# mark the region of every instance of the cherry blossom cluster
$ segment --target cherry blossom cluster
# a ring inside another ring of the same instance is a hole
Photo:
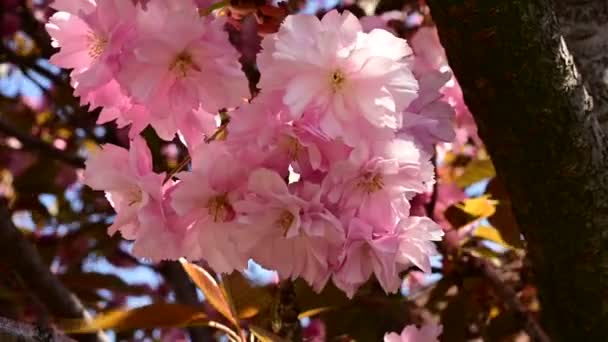
[[[393,332],[385,334],[384,338],[384,342],[437,342],[439,341],[438,337],[442,334],[443,328],[441,325],[433,324],[426,324],[419,328],[416,327],[416,325],[410,325],[406,326],[400,334]]]
[[[217,274],[244,270],[249,259],[277,272],[281,279],[302,278],[319,291],[331,280],[350,297],[373,275],[387,292],[396,292],[401,284],[400,273],[412,267],[430,272],[430,256],[435,253],[434,241],[442,239],[442,229],[428,217],[410,216],[410,202],[416,195],[430,191],[434,183],[433,145],[454,138],[451,122],[454,113],[451,106],[442,101],[441,89],[452,75],[434,70],[417,71],[416,59],[407,42],[382,29],[364,30],[355,15],[330,11],[320,19],[312,15],[298,14],[287,16],[277,32],[265,36],[256,62],[260,73],[259,94],[251,98],[247,80],[238,61],[240,53],[229,43],[222,16],[200,16],[196,1],[151,0],[138,4],[123,0],[64,0],[53,3],[57,11],[46,26],[59,52],[50,59],[55,65],[71,69],[71,82],[82,103],[102,108],[99,123],[115,120],[120,127],[130,125],[130,149],[106,145],[88,160],[84,176],[87,185],[104,192],[117,213],[108,233],[120,232],[125,239],[134,240],[133,254],[153,260],[185,258],[205,261]],[[171,177],[153,172],[151,153],[139,133],[150,124],[162,139],[173,139],[177,133],[187,145],[192,167]]]

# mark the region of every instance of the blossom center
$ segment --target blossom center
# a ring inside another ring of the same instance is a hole
[[[108,43],[108,39],[104,36],[93,32],[89,32],[87,39],[88,55],[94,59],[98,59],[101,55],[105,49]]]
[[[295,219],[295,217],[290,211],[286,210],[282,212],[277,221],[277,225],[282,229],[284,237],[286,235],[293,223]]]
[[[129,190],[126,196],[128,206],[130,207],[143,201],[143,194],[141,190],[139,189],[134,189],[130,191]]]
[[[289,159],[292,161],[296,160],[304,148],[297,138],[290,136],[285,136],[281,143],[282,146]]]
[[[365,172],[357,184],[358,187],[369,194],[381,190],[384,186],[384,181],[382,175],[377,173]]]
[[[209,214],[214,222],[226,222],[231,220],[234,216],[234,211],[232,207],[228,201],[225,195],[221,195],[213,197],[209,200],[207,205]]]
[[[343,72],[339,70],[337,70],[332,73],[330,78],[331,86],[333,90],[334,93],[342,89],[344,85],[345,81],[345,76]]]
[[[191,54],[185,51],[177,55],[177,56],[170,66],[170,70],[175,73],[178,78],[185,78],[190,70],[200,71],[200,67],[194,62]]]

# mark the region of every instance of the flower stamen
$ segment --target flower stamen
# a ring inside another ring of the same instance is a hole
[[[209,214],[214,222],[226,222],[232,220],[234,216],[234,211],[232,207],[228,201],[225,195],[221,195],[213,197],[209,200],[207,205]]]
[[[384,187],[384,183],[382,175],[377,173],[365,172],[357,184],[357,186],[367,193],[370,194],[380,190]]]
[[[334,93],[342,89],[346,80],[343,72],[339,70],[335,70],[331,75],[331,86],[333,90]]]
[[[143,200],[143,194],[141,190],[139,189],[135,189],[133,190],[128,192],[127,195],[127,202],[129,207],[142,202]]]
[[[283,235],[286,236],[293,223],[295,219],[295,216],[289,211],[286,210],[282,212],[277,221],[277,224],[282,231],[283,231]]]
[[[89,32],[87,39],[88,54],[92,59],[97,59],[101,56],[105,49],[108,43],[108,39],[101,35],[97,34],[93,32]]]
[[[289,159],[289,160],[294,161],[298,158],[304,148],[302,144],[300,143],[298,139],[292,136],[285,136],[283,140],[281,141],[281,145],[287,155]]]
[[[184,51],[177,55],[175,59],[171,64],[169,69],[176,74],[178,78],[185,78],[190,70],[194,70],[199,71],[201,70],[199,66],[193,61],[192,55]]]

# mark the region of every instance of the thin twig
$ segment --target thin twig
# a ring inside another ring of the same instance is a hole
[[[30,135],[21,132],[10,124],[0,120],[0,133],[14,137],[20,141],[24,148],[33,151],[39,152],[44,155],[63,162],[71,166],[78,168],[84,168],[85,164],[83,158],[69,154],[64,151],[58,149],[49,144]]]
[[[69,87],[69,85],[66,80],[62,78],[60,74],[55,74],[43,67],[37,64],[36,59],[30,57],[17,55],[16,53],[2,44],[0,44],[0,61],[6,61],[12,64],[16,65],[21,69],[24,67],[32,70],[44,77],[58,86]]]
[[[191,158],[192,157],[188,156],[186,158],[172,170],[168,173],[163,181],[163,184],[170,180],[176,174],[184,169],[188,164],[191,160]]]
[[[10,320],[0,316],[0,341],[9,342],[38,342],[42,341],[65,342],[75,342],[75,341],[51,329],[44,328]]]
[[[65,287],[49,269],[30,242],[26,240],[21,232],[16,228],[12,222],[7,202],[4,198],[0,198],[0,260],[9,265],[22,280],[26,286],[49,310],[54,317],[67,318],[88,319],[90,318],[79,299]],[[95,335],[87,335],[86,341],[106,342],[107,338],[100,332]]]

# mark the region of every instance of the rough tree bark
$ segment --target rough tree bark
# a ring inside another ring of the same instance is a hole
[[[463,89],[465,101],[475,116],[480,133],[495,163],[498,175],[506,184],[511,197],[516,217],[526,239],[530,259],[534,266],[542,307],[542,321],[552,338],[557,341],[605,341],[608,318],[608,144],[591,109],[591,101],[576,70],[573,60],[561,36],[551,0],[430,0],[429,5],[451,65]]]
[[[555,0],[556,11],[560,25],[561,31],[574,58],[578,69],[582,75],[587,88],[594,101],[594,110],[604,131],[608,133],[608,1],[604,0]]]

